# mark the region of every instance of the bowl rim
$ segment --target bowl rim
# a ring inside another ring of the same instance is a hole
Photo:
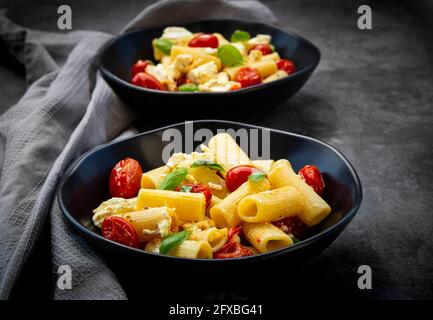
[[[317,46],[305,38],[295,33],[284,30],[274,25],[256,22],[255,21],[238,19],[204,19],[180,24],[177,26],[186,26],[194,24],[217,22],[221,23],[228,22],[233,23],[240,22],[253,24],[270,28],[283,33],[310,46],[316,54],[315,59],[308,65],[304,68],[296,71],[292,74],[280,79],[267,83],[263,83],[240,89],[226,92],[185,92],[158,90],[145,88],[133,85],[114,74],[106,68],[102,62],[103,57],[111,46],[122,38],[135,33],[139,33],[164,28],[163,26],[147,28],[135,28],[129,31],[119,35],[110,40],[101,47],[97,55],[96,64],[103,77],[112,81],[118,82],[129,89],[136,90],[143,92],[152,93],[160,95],[181,96],[193,96],[195,95],[212,97],[226,95],[235,95],[257,90],[259,89],[272,87],[277,84],[297,78],[314,71],[321,59],[321,53]]]
[[[137,252],[137,254],[143,254],[146,256],[153,256],[170,261],[173,259],[177,260],[196,261],[193,263],[210,263],[237,262],[245,260],[260,260],[278,256],[294,251],[299,250],[329,235],[335,230],[348,224],[356,214],[360,207],[362,201],[363,195],[361,182],[355,169],[346,157],[338,150],[334,147],[320,140],[303,135],[266,127],[238,122],[224,120],[210,119],[193,121],[193,123],[221,123],[252,129],[269,130],[272,132],[308,140],[319,144],[329,149],[345,164],[352,176],[355,186],[355,200],[349,212],[340,220],[335,224],[316,234],[306,239],[287,247],[265,253],[260,253],[256,255],[236,258],[220,259],[208,259],[186,258],[163,255],[157,253],[147,252],[141,249],[134,248],[115,242],[105,238],[101,235],[88,229],[73,217],[66,208],[62,199],[62,191],[65,184],[83,161],[97,151],[111,147],[112,145],[135,139],[139,137],[156,133],[168,129],[184,125],[185,122],[176,123],[150,130],[106,143],[91,149],[72,162],[61,179],[56,194],[59,206],[63,214],[72,226],[97,241],[105,241],[118,247]]]

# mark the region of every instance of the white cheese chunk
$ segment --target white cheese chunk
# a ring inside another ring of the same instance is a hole
[[[160,63],[161,64],[155,65],[157,66],[149,65],[146,68],[146,73],[155,77],[161,84],[165,84],[167,87],[169,91],[175,91],[176,89],[176,83],[170,73],[167,67]]]
[[[211,61],[197,67],[193,69],[187,74],[187,78],[196,84],[202,84],[216,76],[218,72],[218,68],[217,64],[213,61]]]
[[[175,40],[187,37],[192,35],[192,33],[185,28],[181,27],[166,27],[163,31],[162,38],[168,39],[171,40]]]
[[[247,41],[247,45],[251,47],[258,44],[269,44],[271,41],[271,36],[266,34],[257,34],[256,37],[252,38],[251,39]]]
[[[199,91],[206,92],[225,92],[230,91],[234,89],[238,89],[242,86],[239,83],[234,81],[230,81],[229,78],[228,74],[224,72],[220,72],[217,76],[209,80],[203,84],[199,85]]]

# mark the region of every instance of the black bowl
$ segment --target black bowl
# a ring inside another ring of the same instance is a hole
[[[136,30],[119,36],[104,46],[98,58],[98,65],[103,77],[118,95],[139,114],[160,113],[188,114],[195,115],[200,111],[200,115],[213,116],[224,113],[228,116],[234,111],[244,111],[257,106],[262,106],[264,102],[267,107],[278,104],[292,96],[303,86],[318,64],[320,59],[320,52],[313,44],[301,37],[264,24],[235,20],[207,20],[181,25],[193,32],[218,32],[229,38],[232,32],[237,29],[243,29],[254,35],[258,33],[271,34],[272,42],[282,58],[292,59],[297,67],[297,71],[288,77],[272,82],[225,93],[186,93],[159,91],[143,88],[130,84],[130,71],[133,64],[139,59],[152,59],[153,55],[151,42],[155,38],[160,37],[165,26],[157,28]],[[227,110],[231,111],[228,115]]]
[[[156,267],[195,268],[205,270],[216,269],[221,270],[225,266],[240,266],[244,268],[252,263],[259,262],[265,263],[270,259],[290,261],[291,265],[302,262],[316,255],[329,245],[342,231],[355,215],[360,205],[362,197],[361,183],[354,169],[345,157],[334,148],[320,141],[304,136],[240,123],[214,120],[194,121],[194,130],[208,129],[215,133],[219,129],[243,130],[247,132],[257,132],[259,139],[269,133],[270,153],[272,159],[289,159],[295,171],[307,164],[315,164],[323,172],[326,188],[324,198],[331,206],[332,212],[323,222],[316,227],[312,236],[292,246],[268,253],[236,259],[214,260],[180,258],[150,253],[113,242],[101,236],[100,231],[91,223],[92,212],[101,202],[110,198],[108,191],[108,181],[111,168],[122,158],[129,157],[137,159],[145,171],[163,165],[161,154],[165,147],[169,148],[171,141],[163,141],[163,132],[170,134],[175,128],[185,137],[191,129],[183,123],[169,126],[143,133],[118,141],[109,143],[91,150],[76,161],[65,174],[59,187],[57,197],[62,211],[70,224],[90,242],[108,256],[114,257],[131,258],[135,263]],[[204,141],[198,141],[193,144],[194,149]]]

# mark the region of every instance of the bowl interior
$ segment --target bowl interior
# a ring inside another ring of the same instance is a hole
[[[110,198],[108,190],[108,179],[111,168],[122,158],[131,157],[139,161],[144,171],[163,165],[162,154],[172,151],[173,141],[180,135],[187,138],[183,142],[183,149],[187,148],[193,136],[189,127],[182,123],[141,134],[121,141],[110,143],[91,151],[85,155],[68,170],[63,179],[58,194],[62,209],[70,221],[81,228],[87,233],[99,233],[98,229],[92,224],[92,210],[98,206],[101,202]],[[249,135],[248,144],[255,144],[255,140],[259,141],[259,145],[265,146],[254,152],[253,159],[260,155],[268,144],[260,144],[269,140],[269,150],[272,159],[289,159],[296,171],[307,164],[316,165],[323,173],[326,186],[324,197],[331,207],[333,212],[313,231],[317,234],[337,224],[348,215],[354,215],[361,201],[361,187],[355,172],[345,158],[335,150],[327,145],[313,139],[280,131],[258,127],[238,123],[223,121],[195,121],[193,125],[196,141],[191,145],[194,149],[204,142],[204,138],[196,136],[205,129],[211,130],[215,134],[219,130],[231,130],[239,136]],[[101,237],[97,237],[102,241],[108,241]]]
[[[207,20],[182,25],[192,32],[220,33],[229,39],[232,33],[237,29],[247,30],[253,37],[257,34],[270,34],[274,45],[281,58],[287,58],[292,59],[297,67],[297,72],[315,67],[320,59],[320,54],[317,48],[312,44],[299,36],[293,35],[273,27],[259,23],[231,20]],[[161,36],[164,27],[158,28],[136,30],[118,37],[103,50],[100,56],[99,65],[104,69],[126,82],[130,81],[130,71],[133,64],[139,59],[153,59],[152,40]]]

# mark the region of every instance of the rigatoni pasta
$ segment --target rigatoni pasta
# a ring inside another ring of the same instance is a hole
[[[150,252],[185,258],[214,259],[223,259],[243,257],[269,252],[290,246],[306,237],[310,231],[310,227],[319,223],[328,215],[331,209],[322,197],[325,186],[321,173],[315,166],[307,165],[296,174],[287,159],[275,161],[271,159],[252,160],[228,133],[220,133],[211,138],[207,146],[201,146],[202,152],[194,152],[190,154],[178,153],[173,154],[164,166],[142,173],[140,165],[136,160],[129,158],[121,160],[113,169],[110,176],[110,191],[112,198],[105,201],[93,211],[93,223],[101,229],[103,236],[114,241]],[[261,53],[256,53],[251,59],[259,58]],[[128,195],[128,199],[121,196]]]

